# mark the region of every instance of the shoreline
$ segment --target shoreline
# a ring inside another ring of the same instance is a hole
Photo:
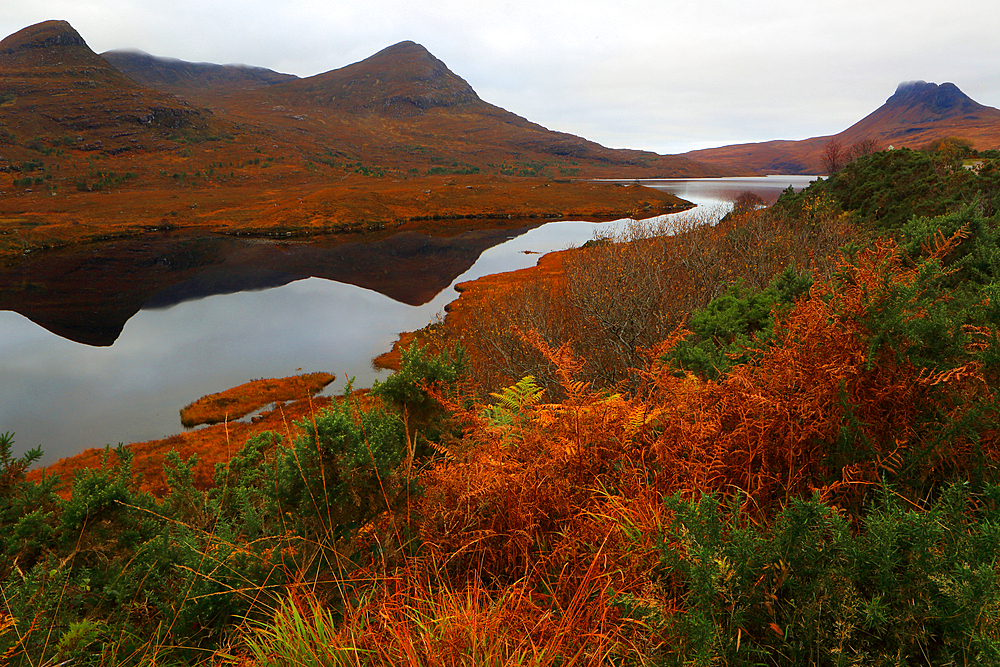
[[[195,484],[200,488],[210,488],[215,464],[227,460],[240,449],[248,436],[256,432],[273,429],[292,441],[298,432],[294,424],[308,418],[315,412],[329,406],[334,399],[329,396],[318,395],[290,400],[279,400],[249,420],[232,419],[190,429],[162,438],[128,444],[134,456],[133,472],[142,478],[142,488],[158,496],[168,491],[162,469],[167,451],[176,450],[185,461],[193,454],[199,458],[195,470]],[[574,249],[549,252],[539,255],[536,264],[530,267],[490,274],[456,285],[456,297],[445,306],[445,318],[460,318],[463,305],[486,289],[501,289],[515,281],[529,280],[540,273],[555,275],[561,271],[563,257]],[[69,494],[74,471],[101,468],[107,447],[93,447],[30,469],[27,479],[37,481],[44,476],[59,474],[62,479],[61,494]],[[399,353],[410,341],[429,342],[421,337],[425,329],[398,334],[391,347],[371,360],[374,367],[386,370],[398,370]],[[286,383],[302,376],[248,382],[199,399],[191,404],[213,397],[226,396],[238,400],[241,388],[249,390],[257,383]],[[369,389],[356,389],[354,395],[364,397]],[[111,453],[109,464],[113,464],[117,458]]]
[[[207,235],[285,239],[318,238],[322,236],[433,229],[445,233],[456,228],[479,227],[492,220],[602,220],[680,212],[691,204],[664,191],[611,183],[486,176],[441,176],[396,180],[353,176],[336,183],[284,185],[276,190],[228,186],[188,188],[181,199],[176,189],[139,189],[114,192],[76,192],[51,196],[43,192],[6,193],[0,200],[0,267],[15,267],[46,251],[131,238],[163,231],[191,232]]]

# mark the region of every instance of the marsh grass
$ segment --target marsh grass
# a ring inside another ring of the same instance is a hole
[[[581,628],[593,628],[595,610],[588,602],[606,592],[582,585],[566,610],[541,607],[521,581],[498,590],[487,587],[480,582],[458,588],[429,574],[414,576],[407,574],[382,580],[377,587],[345,608],[341,619],[314,598],[287,597],[269,621],[249,626],[243,641],[252,664],[270,667],[284,667],[294,665],[380,666],[537,665],[601,665],[611,652],[615,639],[610,622],[603,633],[590,632],[581,637]]]
[[[304,395],[313,396],[335,380],[333,373],[317,372],[278,379],[258,379],[221,392],[205,396],[180,409],[181,423],[188,428],[203,424],[215,424],[239,419],[246,415],[271,403],[302,398]]]
[[[601,387],[635,389],[638,375],[633,370],[645,364],[644,351],[654,348],[697,311],[704,308],[735,284],[751,291],[762,290],[786,268],[824,276],[836,265],[839,247],[860,237],[833,208],[821,202],[813,204],[808,217],[769,210],[696,209],[675,217],[628,222],[614,232],[560,255],[560,266],[555,271],[537,271],[511,283],[488,282],[464,292],[456,309],[462,314],[436,329],[448,340],[461,340],[467,349],[474,379],[485,392],[496,391],[530,375],[555,396],[560,396],[555,369],[533,346],[525,344],[517,332],[536,331],[553,348],[565,343],[588,362],[580,378]]]

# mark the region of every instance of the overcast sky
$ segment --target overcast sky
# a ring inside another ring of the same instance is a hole
[[[67,19],[96,52],[127,47],[190,61],[251,64],[306,77],[357,62],[389,45],[409,39],[420,43],[473,86],[481,98],[550,128],[573,133],[615,148],[639,148],[664,153],[771,139],[797,139],[837,133],[879,107],[902,81],[952,82],[979,103],[1000,108],[1000,6],[996,0],[929,1],[915,0],[640,0],[301,0],[0,0],[0,33],[5,36],[45,19]]]

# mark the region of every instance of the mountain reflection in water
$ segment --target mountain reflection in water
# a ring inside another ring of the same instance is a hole
[[[415,232],[402,232],[382,239],[342,242],[336,246],[168,233],[56,251],[28,259],[0,275],[0,309],[17,312],[59,336],[88,345],[109,346],[115,343],[127,321],[141,309],[168,308],[182,302],[218,295],[274,288],[313,276],[373,290],[412,307],[427,303],[475,263],[483,251],[542,224],[505,229],[471,230],[446,239]]]
[[[181,431],[178,409],[198,398],[261,377],[284,377],[300,372],[329,371],[338,376],[330,391],[340,391],[348,377],[356,377],[356,386],[368,386],[382,374],[371,369],[370,359],[390,347],[397,333],[423,327],[457,295],[449,286],[485,275],[535,265],[537,254],[579,245],[621,223],[552,222],[533,223],[501,229],[471,230],[445,238],[415,232],[331,238],[300,243],[166,233],[42,253],[0,273],[0,431],[15,431],[15,455],[41,444],[46,463],[94,446],[159,439]],[[800,176],[762,179],[711,179],[700,196],[691,181],[650,181],[698,204],[714,205],[752,189],[771,202],[788,184],[801,189],[811,180]]]
[[[178,410],[195,399],[261,377],[284,377],[301,372],[328,371],[338,376],[330,391],[339,391],[350,376],[361,387],[386,374],[371,369],[371,358],[390,348],[398,333],[427,325],[458,294],[448,287],[459,281],[535,264],[537,254],[581,244],[612,223],[560,222],[463,233],[450,238],[405,233],[364,243],[356,240],[327,248],[319,244],[195,238],[176,233],[41,255],[0,277],[0,420],[0,431],[15,431],[15,454],[41,444],[45,464],[90,447],[163,438],[181,431]]]

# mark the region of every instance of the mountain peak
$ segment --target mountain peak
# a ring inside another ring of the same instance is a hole
[[[925,120],[979,113],[987,108],[973,100],[960,90],[955,84],[948,82],[939,85],[919,80],[900,83],[895,92],[885,103],[885,107],[891,109],[909,109],[923,116]]]
[[[936,87],[936,84],[929,84],[925,81],[921,80],[915,80],[911,81],[906,81],[899,83],[893,95],[905,95],[916,90],[918,92],[929,87]]]
[[[72,65],[111,70],[110,66],[92,51],[82,37],[68,22],[61,20],[50,20],[27,27],[7,37],[0,42],[0,67],[21,71]]]
[[[385,91],[386,105],[408,104],[421,109],[437,106],[450,106],[479,100],[478,96],[468,83],[449,69],[446,65],[423,46],[408,39],[388,47],[357,64],[358,71],[366,78],[371,77],[391,83]]]
[[[970,141],[978,149],[992,149],[1000,145],[1000,110],[975,102],[951,82],[939,84],[915,80],[902,82],[881,107],[840,133],[795,141],[774,141],[755,144],[744,144],[692,151],[684,155],[696,160],[729,168],[749,168],[762,173],[791,173],[810,174],[821,173],[823,150],[833,139],[846,149],[859,142],[872,142],[881,147],[889,146],[919,148],[946,137],[957,137]]]
[[[55,47],[78,46],[86,46],[86,42],[80,35],[68,22],[61,20],[50,20],[27,27],[15,33],[0,41],[0,53],[14,53],[35,48],[49,49]]]
[[[345,110],[387,113],[391,115],[409,115],[437,107],[453,107],[482,101],[472,87],[420,44],[410,41],[403,41],[388,47],[359,62],[286,85],[285,90],[296,90],[312,98],[316,103]]]
[[[11,120],[29,136],[77,136],[81,147],[87,150],[99,150],[112,155],[157,145],[181,126],[205,134],[215,130],[209,126],[210,113],[191,107],[185,102],[141,86],[94,52],[68,22],[53,20],[30,26],[0,41],[0,70],[9,99],[0,112],[0,126]]]
[[[407,53],[416,54],[424,54],[433,57],[427,49],[422,45],[411,40],[405,40],[387,47],[376,53],[375,55],[384,54],[403,54]]]

